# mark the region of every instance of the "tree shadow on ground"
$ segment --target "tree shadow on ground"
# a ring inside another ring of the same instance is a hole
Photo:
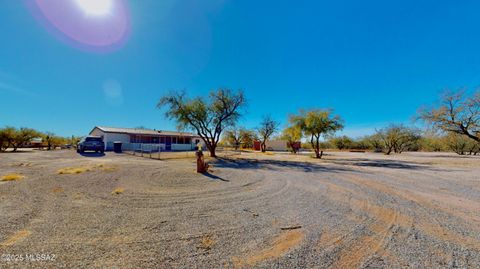
[[[218,158],[214,166],[218,167],[244,169],[261,169],[276,170],[287,169],[304,172],[324,172],[337,173],[353,171],[357,171],[354,167],[374,167],[390,169],[417,170],[439,170],[438,168],[434,168],[427,164],[422,164],[398,160],[374,160],[366,158],[352,158],[340,160],[322,159],[323,163],[291,161],[266,159],[261,160],[252,158],[239,159],[223,158]]]
[[[84,153],[80,153],[78,154],[84,157],[93,158],[104,157],[105,155],[105,153],[88,152],[82,152]]]
[[[325,166],[320,164],[308,162],[289,161],[279,160],[265,159],[261,160],[257,159],[247,159],[249,158],[241,159],[218,158],[214,165],[217,167],[225,168],[244,169],[260,169],[275,170],[288,169],[296,171],[307,172],[342,172],[353,171],[353,169],[347,167],[331,166]]]
[[[480,159],[480,155],[471,155],[468,154],[464,155],[440,155],[422,156],[418,156],[421,158],[441,158],[448,159],[452,158],[457,159]]]
[[[226,182],[230,182],[230,180],[225,179],[221,177],[214,175],[208,172],[203,173],[201,174],[209,178],[214,180],[218,180]]]
[[[406,161],[394,160],[375,160],[364,158],[349,158],[351,159],[335,160],[331,162],[340,165],[348,165],[362,167],[376,167],[380,168],[399,169],[418,170],[433,169],[426,164],[419,164]]]

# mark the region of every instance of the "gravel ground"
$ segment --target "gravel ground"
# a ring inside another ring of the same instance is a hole
[[[322,160],[285,154],[269,154],[245,153],[214,161],[209,175],[195,174],[194,159],[159,161],[127,155],[83,156],[70,151],[40,152],[0,154],[0,177],[14,173],[24,177],[18,180],[0,182],[0,268],[303,268],[480,268],[480,157],[461,157],[450,154],[407,153],[395,156],[367,153],[330,153]]]

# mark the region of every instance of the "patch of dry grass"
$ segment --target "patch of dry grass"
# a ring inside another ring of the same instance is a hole
[[[8,247],[13,245],[17,242],[27,237],[31,234],[31,232],[27,230],[22,230],[15,233],[15,234],[5,240],[4,242],[0,243],[0,247]]]
[[[60,169],[56,172],[59,174],[80,174],[86,172],[97,170],[105,171],[108,172],[112,172],[117,170],[117,167],[113,166],[108,166],[104,164],[99,164],[95,165],[86,166],[74,167],[68,167]]]
[[[64,189],[60,187],[57,187],[51,190],[53,191],[51,192],[56,193],[60,193],[64,192]]]
[[[205,250],[210,250],[213,246],[215,242],[211,237],[210,235],[207,235],[203,236],[200,243],[200,247],[198,248],[201,248]]]
[[[115,166],[107,166],[102,164],[98,164],[100,165],[97,165],[97,169],[98,168],[103,171],[109,172],[113,172],[117,170],[117,167]]]
[[[63,168],[58,170],[57,173],[61,175],[62,174],[80,174],[86,172],[91,171],[91,168],[89,167],[66,167],[68,168]]]
[[[113,193],[111,194],[117,195],[121,194],[125,191],[124,188],[117,188],[111,192]]]
[[[24,178],[24,176],[19,174],[13,173],[12,174],[8,174],[6,175],[1,177],[0,181],[16,181]]]

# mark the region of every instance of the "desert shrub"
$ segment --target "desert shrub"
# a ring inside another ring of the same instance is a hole
[[[384,153],[388,155],[394,152],[400,154],[405,151],[414,151],[419,149],[418,142],[421,137],[418,131],[412,128],[401,125],[397,125],[393,124],[385,128],[377,131],[377,135],[380,137],[383,142]]]
[[[418,141],[420,148],[420,150],[430,152],[436,152],[445,151],[449,149],[449,148],[445,140],[445,137],[436,135],[425,135]]]
[[[476,155],[480,153],[480,144],[473,140],[463,135],[461,135],[454,133],[449,133],[446,138],[446,142],[450,150],[451,150],[460,155],[464,155],[468,154],[472,155]]]
[[[372,135],[366,136],[361,139],[362,143],[368,147],[368,149],[372,150],[376,152],[382,152],[384,147],[384,143],[380,135],[378,134],[374,134]]]
[[[354,141],[353,142],[350,148],[350,149],[361,150],[368,150],[372,149],[369,143],[362,138]]]
[[[335,137],[329,140],[329,143],[335,147],[337,149],[341,150],[346,149],[350,149],[352,148],[354,144],[354,140],[344,135],[345,136]]]

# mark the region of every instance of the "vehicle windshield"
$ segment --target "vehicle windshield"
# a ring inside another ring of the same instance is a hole
[[[85,140],[85,141],[90,142],[102,142],[102,138],[96,137],[87,137]]]

